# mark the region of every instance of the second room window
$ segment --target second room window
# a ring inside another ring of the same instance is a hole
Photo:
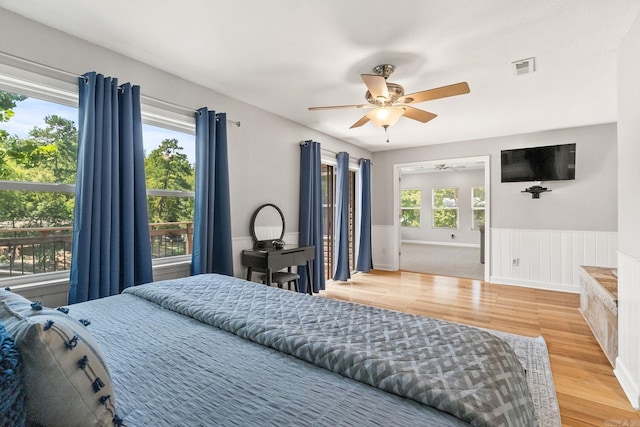
[[[457,229],[459,225],[458,206],[458,188],[432,188],[432,194],[433,228],[438,228]]]

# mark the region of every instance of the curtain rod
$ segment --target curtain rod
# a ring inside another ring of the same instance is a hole
[[[49,74],[45,74],[45,76],[60,79],[68,83],[75,83],[77,78],[82,78],[84,76],[37,62],[20,57],[15,55],[0,51],[0,56],[8,59],[12,61],[16,61],[34,68],[38,71],[42,71],[45,70],[57,74],[57,76],[53,76]],[[193,108],[183,106],[156,98],[142,94],[141,95],[141,99],[165,105],[174,109],[192,113],[198,112]],[[241,122],[228,119],[226,120],[240,128]],[[63,76],[66,78],[62,79],[59,78]],[[30,71],[28,68],[26,71]]]
[[[181,110],[184,112],[195,113],[198,111],[190,107],[186,107],[181,105],[166,101],[160,99],[145,95],[141,94],[141,98],[144,98],[145,100],[164,105],[177,110]],[[241,127],[241,122],[232,120],[227,118],[227,121],[233,124],[238,127]]]
[[[331,153],[336,155],[340,153],[321,147],[321,151],[323,151]],[[307,145],[309,141],[301,141],[300,144],[301,146],[305,146]],[[371,162],[369,163],[372,165],[375,163]],[[362,159],[364,158],[359,158]],[[368,158],[367,160],[369,160]]]

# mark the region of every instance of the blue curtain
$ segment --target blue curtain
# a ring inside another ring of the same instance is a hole
[[[196,145],[195,188],[194,229],[191,274],[215,273],[233,276],[233,269],[229,181],[227,143],[226,113],[217,114],[204,107],[196,111]]]
[[[76,182],[69,300],[71,304],[117,294],[127,287],[152,281],[151,253],[148,220],[140,103],[140,87],[127,84],[118,87],[117,79],[90,72],[79,79],[79,118],[78,161]]]
[[[315,257],[312,263],[311,273],[314,293],[325,289],[324,262],[324,248],[322,202],[322,185],[320,144],[313,141],[306,141],[301,144],[300,179],[299,239],[299,246],[306,246],[314,245],[315,249]],[[307,292],[308,280],[306,269],[300,269],[299,292]]]
[[[350,275],[349,252],[349,154],[346,152],[341,152],[336,155],[337,160],[336,177],[336,207],[335,230],[335,245],[334,250],[336,262],[333,280],[345,281],[352,276]]]
[[[356,266],[356,270],[362,272],[368,272],[373,268],[372,255],[371,232],[371,162],[367,159],[360,159],[359,163],[360,167],[360,197],[361,197],[359,241],[357,261]]]

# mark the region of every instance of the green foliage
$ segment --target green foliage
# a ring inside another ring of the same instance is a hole
[[[46,116],[44,120],[47,126],[44,129],[36,127],[30,131],[31,138],[29,141],[35,148],[34,156],[36,160],[40,160],[39,166],[44,161],[48,161],[48,168],[53,170],[53,182],[75,184],[77,159],[78,133],[74,122],[55,115],[50,116]]]
[[[450,228],[454,229],[458,228],[458,209],[434,209],[433,214],[433,224],[434,228]]]
[[[454,208],[458,206],[458,188],[434,188],[432,193],[433,201],[433,207],[437,209],[440,208]]]
[[[14,94],[9,92],[0,91],[0,122],[7,122],[14,114],[13,108],[17,107],[16,106],[16,101],[21,101],[26,99],[26,96]]]
[[[406,227],[420,227],[420,219],[421,209],[401,209],[401,226]]]
[[[0,91],[0,180],[75,184],[76,174],[78,139],[78,132],[74,122],[56,115],[49,115],[44,118],[45,127],[34,127],[25,139],[9,135],[7,131],[1,129],[1,122],[6,122],[14,116],[13,108],[27,97]],[[74,194],[68,193],[10,191],[0,191],[0,225],[14,227],[33,227],[68,226],[72,224],[73,216]],[[194,168],[176,139],[166,139],[144,159],[147,179],[147,189],[194,191],[195,173]],[[165,222],[192,221],[193,217],[194,199],[179,197],[149,197],[148,201],[150,222]]]
[[[405,190],[401,190],[401,207],[409,207],[416,208],[421,206],[421,189],[407,189]]]
[[[432,192],[433,218],[433,228],[458,228],[458,188],[434,188]]]
[[[421,203],[421,189],[403,189],[401,192],[401,226],[406,227],[420,227]]]
[[[11,136],[0,141],[0,152],[3,157],[3,162],[0,171],[0,179],[18,181],[56,183],[75,183],[75,177],[77,142],[77,132],[74,122],[52,114],[44,119],[46,126],[43,128],[35,127],[31,130],[27,139],[23,139]],[[3,209],[0,215],[0,223],[5,224],[10,223],[13,227],[22,226],[31,227],[68,226],[72,224],[73,212],[73,194],[66,194],[42,192],[28,192],[2,191],[0,197]]]
[[[484,185],[480,187],[473,187],[472,199],[473,217],[473,227],[474,229],[478,227],[478,225],[485,222],[485,190]]]
[[[485,206],[485,189],[482,185],[482,187],[473,187],[472,203],[472,207],[475,208],[484,208]]]
[[[195,171],[193,166],[189,161],[186,154],[182,153],[183,148],[178,145],[177,139],[164,139],[158,148],[154,149],[145,160],[145,168],[148,189],[195,191]],[[189,221],[193,220],[194,198],[170,197],[162,197],[149,197],[148,203],[149,217],[149,222],[166,222]]]
[[[14,115],[13,107],[14,109],[17,101],[25,100],[27,97],[7,92],[5,92],[0,90],[0,123],[9,121]],[[6,142],[9,135],[7,131],[0,128],[0,179],[4,179],[10,175],[9,158],[10,157],[7,151]]]

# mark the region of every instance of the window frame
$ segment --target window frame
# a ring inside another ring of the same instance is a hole
[[[460,226],[459,198],[459,187],[432,187],[431,196],[432,219],[431,224],[432,229],[441,230],[459,230]],[[455,190],[456,207],[435,207],[435,194],[437,190]],[[436,218],[435,211],[456,211],[456,222],[455,227],[445,227],[435,225]]]
[[[472,186],[471,189],[471,230],[477,230],[478,228],[475,223],[475,211],[483,211],[484,213],[483,217],[486,223],[486,190],[484,185],[480,185],[476,186]],[[474,207],[474,203],[475,189],[483,189],[484,193],[483,201],[485,204],[485,206],[481,208]]]

